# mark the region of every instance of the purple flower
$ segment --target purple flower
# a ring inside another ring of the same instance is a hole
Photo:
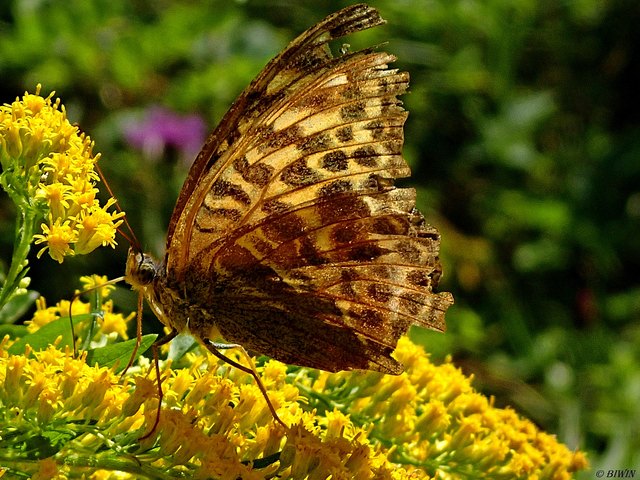
[[[152,160],[157,160],[162,156],[167,148],[172,148],[178,151],[181,158],[192,160],[200,150],[205,138],[207,127],[203,119],[198,115],[180,115],[163,107],[155,106],[148,109],[142,118],[129,119],[123,122],[124,134],[127,142],[132,146],[143,151],[146,157]]]

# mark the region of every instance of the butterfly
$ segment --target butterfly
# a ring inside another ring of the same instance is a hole
[[[301,34],[271,61],[235,101],[216,129],[211,133],[188,173],[169,223],[164,260],[160,262],[133,246],[129,251],[125,279],[144,296],[158,318],[173,333],[188,332],[212,352],[226,359],[218,350],[220,339],[287,363],[330,371],[361,369],[399,375],[404,367],[392,357],[397,341],[413,325],[445,331],[445,311],[454,302],[450,293],[433,293],[442,273],[438,257],[440,236],[415,207],[415,189],[394,187],[394,179],[409,176],[411,171],[402,156],[403,128],[407,115],[398,97],[408,89],[409,74],[387,67],[396,57],[372,48],[352,52],[344,48],[334,57],[328,44],[333,40],[386,23],[375,9],[361,3],[336,12]]]

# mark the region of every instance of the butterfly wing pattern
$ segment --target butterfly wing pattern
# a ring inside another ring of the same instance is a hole
[[[287,363],[334,371],[364,368],[398,375],[403,367],[391,356],[399,338],[413,324],[444,331],[444,312],[454,302],[450,293],[434,293],[441,271],[438,259],[439,235],[415,208],[415,189],[393,187],[394,179],[411,175],[402,154],[403,128],[407,115],[397,97],[408,88],[408,74],[387,66],[396,59],[390,54],[372,49],[332,55],[328,42],[385,23],[374,8],[356,4],[331,15],[302,34],[272,60],[240,96],[210,136],[189,172],[170,221],[165,261],[155,266],[154,278],[143,290],[161,320],[176,331],[187,331],[203,342],[220,338]]]

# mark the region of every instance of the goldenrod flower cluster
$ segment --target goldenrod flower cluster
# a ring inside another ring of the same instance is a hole
[[[164,393],[159,424],[154,428],[158,403],[157,384],[153,369],[143,362],[121,378],[110,367],[86,365],[85,357],[74,359],[70,350],[53,345],[41,351],[16,351],[7,337],[0,344],[0,463],[8,475],[23,475],[35,478],[178,478],[244,480],[272,478],[289,479],[464,479],[468,478],[562,480],[588,465],[581,451],[574,452],[509,409],[499,409],[472,388],[469,379],[451,364],[433,365],[423,350],[406,338],[400,341],[396,356],[407,368],[399,377],[370,372],[345,372],[335,374],[268,361],[257,366],[270,398],[287,428],[274,421],[262,395],[250,376],[195,350],[179,360],[163,362],[161,385]],[[30,328],[60,314],[68,305],[60,304],[54,310],[39,307]],[[87,303],[77,307],[77,312],[87,312]]]
[[[351,415],[354,423],[370,425],[369,437],[391,447],[388,451],[388,460],[396,464],[411,465],[440,479],[469,478],[559,480],[572,478],[572,473],[587,467],[587,460],[581,451],[572,452],[553,436],[541,431],[530,421],[521,417],[514,410],[493,407],[493,401],[474,390],[470,379],[449,362],[439,365],[432,364],[422,348],[415,345],[406,337],[399,341],[396,358],[405,365],[405,372],[399,376],[390,376],[373,372],[362,374],[354,372],[330,373],[319,371],[312,382],[304,381],[307,394],[317,399],[317,405],[343,406]]]
[[[42,220],[40,234],[35,235],[35,243],[44,245],[38,255],[48,250],[51,257],[61,263],[66,255],[87,254],[99,246],[114,245],[116,229],[121,222],[122,213],[108,212],[116,201],[109,199],[103,207],[96,197],[98,190],[95,185],[99,178],[93,168],[100,156],[92,153],[93,144],[88,137],[68,121],[65,110],[58,100],[52,101],[52,94],[45,98],[40,96],[40,85],[34,94],[26,93],[11,104],[0,106],[0,160],[2,165],[1,184],[20,209],[34,210]]]
[[[36,310],[31,319],[26,321],[27,331],[31,333],[38,331],[41,327],[61,318],[66,317],[78,318],[84,315],[88,320],[97,322],[92,341],[96,344],[104,345],[119,339],[128,340],[127,330],[129,321],[134,318],[135,312],[125,316],[114,312],[113,300],[108,298],[114,289],[114,285],[107,284],[108,278],[104,276],[93,275],[80,277],[83,286],[82,291],[91,293],[96,299],[96,304],[92,307],[96,310],[95,315],[91,315],[92,305],[90,303],[78,300],[73,301],[65,300],[59,301],[56,305],[48,307],[45,297],[37,297],[36,302]],[[89,321],[85,321],[76,326],[75,335],[80,338],[84,337],[84,331],[88,329]]]

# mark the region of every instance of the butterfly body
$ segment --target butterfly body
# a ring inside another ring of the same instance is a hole
[[[438,259],[439,235],[415,208],[415,190],[393,186],[394,179],[411,175],[401,153],[406,115],[397,97],[408,89],[408,74],[387,67],[395,59],[388,53],[366,50],[333,56],[327,45],[330,40],[384,23],[375,10],[365,5],[354,5],[332,15],[302,34],[268,65],[236,101],[206,143],[189,172],[170,221],[165,259],[160,263],[132,249],[127,264],[127,280],[142,291],[160,320],[177,332],[187,331],[205,343],[220,338],[284,362],[328,370],[366,369],[398,374],[403,368],[391,355],[399,338],[414,324],[444,331],[444,313],[453,300],[449,293],[433,293],[441,272]]]

